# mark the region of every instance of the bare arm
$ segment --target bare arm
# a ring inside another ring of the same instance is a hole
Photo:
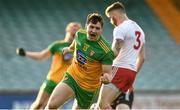
[[[75,41],[74,39],[73,41],[69,47],[70,49],[70,51],[74,51],[76,42]]]
[[[26,57],[36,60],[43,60],[47,59],[51,56],[51,52],[47,49],[45,49],[40,52],[34,52],[26,51]]]
[[[105,73],[111,74],[112,70],[112,65],[102,65],[102,72]]]
[[[103,75],[101,78],[101,82],[105,84],[109,83],[111,81],[112,77],[112,66],[110,65],[102,65],[102,69]]]
[[[145,49],[144,44],[143,44],[139,54],[138,57],[137,61],[136,62],[136,66],[137,74],[139,72],[145,60]]]
[[[74,51],[75,45],[75,40],[74,40],[69,47],[65,47],[62,49],[63,53],[63,54],[67,54],[69,52]]]
[[[115,57],[119,54],[119,52],[124,42],[123,40],[119,39],[115,39],[112,44],[112,49],[114,53]]]

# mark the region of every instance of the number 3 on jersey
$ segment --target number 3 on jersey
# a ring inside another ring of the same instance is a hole
[[[136,43],[138,44],[134,45],[134,49],[137,50],[140,48],[141,44],[140,38],[141,34],[141,32],[137,31],[135,31],[136,41]]]

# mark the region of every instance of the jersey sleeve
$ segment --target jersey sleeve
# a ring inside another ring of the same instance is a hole
[[[48,46],[48,50],[53,54],[55,53],[57,48],[60,43],[61,42],[56,41],[52,43]]]
[[[87,33],[85,29],[80,29],[76,32],[75,36],[74,40],[75,38],[75,43],[78,44],[80,44],[82,40],[83,41],[85,38],[86,40],[86,35]]]
[[[112,51],[110,51],[106,54],[105,55],[102,60],[101,63],[105,65],[112,65],[114,59],[114,55]]]
[[[125,29],[121,26],[117,27],[116,27],[113,32],[113,36],[114,40],[117,39],[119,39],[124,40],[125,36]]]

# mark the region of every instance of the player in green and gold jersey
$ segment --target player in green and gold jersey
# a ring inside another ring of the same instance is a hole
[[[110,47],[110,46],[105,39],[101,36],[103,24],[103,20],[101,16],[97,13],[92,13],[87,16],[86,26],[86,30],[81,29],[77,32],[75,36],[75,40],[73,42],[70,47],[67,47],[63,49],[63,53],[65,54],[71,51],[74,51],[74,55],[73,60],[71,65],[67,70],[66,74],[64,76],[63,80],[57,86],[54,90],[50,98],[46,107],[48,109],[55,109],[64,104],[69,98],[74,97],[76,99],[73,106],[73,109],[88,109],[91,105],[92,104],[101,85],[101,82],[106,83],[108,83],[110,79],[106,79],[108,78],[105,76],[111,75],[111,67],[114,56],[114,55]]]
[[[48,48],[45,49],[40,52],[34,52],[26,51],[22,48],[18,48],[17,50],[17,54],[21,56],[24,56],[32,59],[39,60],[44,60],[50,58],[51,55],[53,57],[51,67],[47,76],[47,78],[42,85],[39,92],[37,97],[33,104],[32,103],[31,109],[44,109],[53,90],[56,86],[62,79],[65,72],[71,63],[72,61],[72,54],[69,54],[69,53],[65,55],[62,54],[62,48],[69,46],[72,42],[74,38],[75,33],[81,26],[80,24],[75,22],[72,22],[68,24],[66,28],[66,32],[65,39],[63,40],[56,41],[49,45]]]

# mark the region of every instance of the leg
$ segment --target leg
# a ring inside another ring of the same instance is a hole
[[[32,104],[30,109],[44,109],[47,103],[52,92],[56,86],[57,84],[54,82],[50,80],[45,80],[42,85],[39,92],[37,97],[34,103]]]
[[[30,109],[44,109],[50,96],[50,94],[42,90],[40,90],[36,99],[31,106]]]
[[[116,106],[116,110],[122,110],[120,109],[125,110],[130,110],[129,106],[126,104],[121,103],[123,104],[119,104]]]
[[[50,98],[46,107],[48,109],[56,109],[60,106],[64,104],[67,100],[74,96],[75,94],[71,87],[70,88],[67,84],[63,83],[59,83],[54,90]]]
[[[96,105],[98,104],[94,103],[93,103],[90,108],[89,110],[98,110],[100,108],[96,108]]]
[[[81,88],[77,85],[76,86],[76,98],[73,105],[72,109],[74,110],[79,109],[89,109],[92,104],[94,101],[97,95],[97,91],[99,90],[93,91],[87,91]]]
[[[77,103],[77,100],[75,98],[73,105],[72,110],[76,110],[81,109]]]
[[[116,70],[115,74],[111,82],[115,85],[116,85],[117,89],[118,87],[120,91],[121,90],[123,93],[120,94],[120,97],[119,97],[113,102],[111,106],[112,106],[113,109],[117,108],[116,109],[120,108],[119,109],[121,108],[119,107],[125,107],[123,108],[127,109],[127,106],[125,106],[125,104],[130,106],[128,108],[131,108],[132,104],[131,103],[131,107],[128,103],[125,102],[129,101],[129,97],[130,89],[131,88],[135,78],[136,74],[136,72],[135,71],[123,68],[119,68],[115,67],[114,70]],[[123,100],[120,98],[124,97],[124,100]],[[119,104],[123,104],[124,105],[119,105]]]
[[[106,85],[103,84],[101,88],[98,100],[97,105],[98,106],[102,109],[113,109],[111,107],[111,103],[112,103],[114,99],[116,99],[117,96],[121,93],[118,88],[117,88],[111,83]]]
[[[128,110],[132,108],[133,101],[134,97],[133,91],[130,89],[125,93],[121,93],[116,99],[116,101],[115,99],[111,105],[113,109],[118,109],[116,110],[123,109],[127,109]]]

